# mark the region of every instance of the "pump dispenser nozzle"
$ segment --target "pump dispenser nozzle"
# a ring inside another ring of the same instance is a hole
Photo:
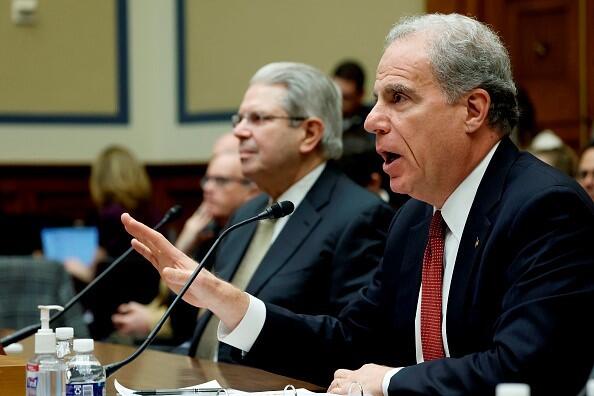
[[[58,305],[38,305],[38,309],[40,309],[40,316],[41,326],[40,330],[47,329],[49,329],[50,310],[52,310],[63,311],[63,307]]]
[[[44,353],[55,353],[56,349],[56,342],[55,335],[49,326],[50,310],[55,310],[62,311],[63,307],[56,305],[39,305],[40,313],[41,328],[37,332],[35,336],[35,354]]]

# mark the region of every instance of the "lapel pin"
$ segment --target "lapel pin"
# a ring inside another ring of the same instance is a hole
[[[477,248],[479,244],[479,239],[477,236],[474,247]]]

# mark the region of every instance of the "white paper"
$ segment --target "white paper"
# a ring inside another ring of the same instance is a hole
[[[293,389],[269,391],[253,392],[246,392],[234,389],[230,389],[226,389],[227,394],[221,392],[220,396],[315,396],[337,396],[337,395],[326,393],[316,393],[303,388],[300,388],[293,391]],[[136,390],[130,389],[122,385],[115,378],[114,382],[114,386],[117,392],[122,396],[135,396],[134,392],[140,391],[140,389]],[[211,388],[222,388],[216,379],[208,382],[180,389]]]

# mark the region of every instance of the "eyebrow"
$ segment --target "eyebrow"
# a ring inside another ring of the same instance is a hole
[[[399,83],[393,83],[385,86],[381,91],[383,95],[391,96],[396,93],[401,93],[408,96],[415,96],[417,91],[403,84]],[[376,100],[378,99],[378,93],[374,90],[373,95]]]

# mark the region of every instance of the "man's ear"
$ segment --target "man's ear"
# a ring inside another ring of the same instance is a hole
[[[487,91],[481,88],[478,88],[471,91],[466,98],[466,104],[467,114],[465,122],[467,133],[473,133],[481,127],[486,122],[489,109],[491,102],[490,96]]]
[[[300,146],[300,151],[303,155],[311,152],[315,150],[320,146],[320,142],[323,136],[325,127],[322,120],[316,117],[310,117],[303,122],[303,126],[305,133]]]

